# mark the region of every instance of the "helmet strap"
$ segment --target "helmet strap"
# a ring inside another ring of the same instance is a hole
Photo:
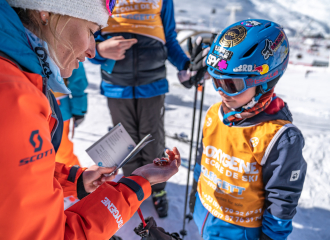
[[[278,82],[281,76],[279,76],[274,79],[268,82],[261,85],[257,86],[256,93],[256,95],[260,94],[262,95],[271,90]]]

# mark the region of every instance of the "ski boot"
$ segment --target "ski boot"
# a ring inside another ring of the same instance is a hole
[[[163,190],[159,192],[154,192],[152,195],[153,203],[160,219],[161,218],[167,217],[168,207],[168,202],[166,196],[166,192],[167,191]]]

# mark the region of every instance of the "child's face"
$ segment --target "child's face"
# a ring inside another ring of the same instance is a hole
[[[256,93],[256,87],[251,87],[253,88],[248,88],[247,90],[240,94],[235,96],[229,96],[224,93],[220,90],[219,93],[222,98],[223,103],[225,103],[227,107],[232,108],[238,108],[250,102],[255,95]]]

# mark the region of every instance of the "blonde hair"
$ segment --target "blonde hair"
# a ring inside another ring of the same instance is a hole
[[[73,51],[72,43],[61,38],[61,34],[72,17],[68,16],[58,14],[51,13],[48,21],[49,28],[52,35],[54,39],[46,39],[46,37],[42,31],[42,19],[40,18],[39,11],[19,8],[14,8],[14,9],[18,15],[24,26],[32,32],[38,37],[43,40],[47,42],[50,52],[54,61],[55,61],[59,68],[64,68],[57,58],[57,48],[58,44],[61,44],[72,51],[72,54],[74,54],[74,49]],[[67,19],[62,29],[58,33],[58,24],[61,18],[67,18]]]

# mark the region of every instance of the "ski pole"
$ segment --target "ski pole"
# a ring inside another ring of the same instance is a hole
[[[203,107],[204,96],[205,88],[205,81],[203,85],[201,85],[202,87],[202,92],[200,104],[199,121],[198,126],[197,139],[195,153],[195,160],[196,162],[198,152],[198,148],[200,140],[200,133],[202,117]]]
[[[183,220],[183,228],[180,232],[180,233],[183,237],[183,239],[186,234],[187,236],[187,232],[185,229],[185,221],[186,215],[187,201],[189,186],[189,180],[191,163],[192,151],[193,146],[194,130],[195,120],[196,110],[197,96],[198,90],[197,92],[197,87],[196,85],[195,90],[194,100],[193,111],[192,126],[191,135],[190,150],[189,154],[188,167],[187,182],[186,187],[185,198],[185,202]]]
[[[204,93],[205,89],[205,85],[201,85],[202,91],[201,99],[200,104],[198,125],[197,132],[197,137],[195,149],[195,163],[196,165],[197,156],[199,148],[201,127],[202,115],[203,109]],[[187,218],[189,223],[193,218],[192,212],[189,212],[189,214],[187,214],[185,218]],[[188,200],[187,198],[186,202]]]

